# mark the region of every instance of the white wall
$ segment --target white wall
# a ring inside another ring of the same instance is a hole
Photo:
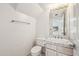
[[[39,37],[48,37],[49,35],[49,12],[47,11],[43,11],[45,12],[41,13],[39,17],[37,17],[37,22],[36,25],[37,23],[36,28],[36,36]]]
[[[43,10],[38,3],[19,3],[21,4],[17,4],[17,6],[16,10],[26,14],[30,16],[35,18],[40,15],[43,11]]]
[[[74,42],[75,44],[75,55],[78,55],[79,57],[79,3],[78,3],[74,5],[73,9],[74,13],[74,18],[75,16],[77,20],[76,21],[76,38]]]
[[[79,55],[79,18],[78,20],[79,14],[79,4],[75,4],[73,5],[72,5],[68,8],[67,13],[67,21],[68,19],[67,23],[68,31],[68,35],[70,36],[70,40],[74,43],[72,44],[75,44],[74,51],[74,55]],[[75,26],[72,25],[76,24],[75,25]],[[74,21],[73,22],[73,20],[74,20]],[[69,27],[69,25],[70,25],[70,26]]]
[[[0,55],[16,55],[14,56],[19,55],[26,55],[30,52],[29,51],[31,48],[33,44],[32,43],[34,42],[35,34],[35,19],[32,18],[28,16],[18,12],[14,12],[16,11],[14,10],[13,9],[10,5],[6,4],[0,4]],[[29,24],[25,24],[21,23],[23,24],[19,23],[11,23],[11,19],[12,20],[15,18],[17,20],[28,22],[32,23],[28,25]]]

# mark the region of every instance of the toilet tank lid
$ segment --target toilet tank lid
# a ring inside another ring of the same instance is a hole
[[[41,51],[41,47],[39,46],[35,46],[31,49],[31,53],[37,53]]]

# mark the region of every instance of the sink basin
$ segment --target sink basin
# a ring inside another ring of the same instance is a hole
[[[46,45],[47,43],[55,45],[60,46],[71,48],[73,48],[73,43],[67,39],[54,38],[50,38],[46,39]]]
[[[43,46],[47,44],[51,44],[57,46],[61,46],[71,48],[73,48],[74,45],[73,44],[70,40],[66,39],[54,38],[46,38],[48,39],[44,38],[38,38],[37,40],[37,44]]]

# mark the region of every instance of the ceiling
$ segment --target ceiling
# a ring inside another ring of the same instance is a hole
[[[32,17],[36,18],[37,17],[42,13],[47,10],[52,9],[50,8],[55,8],[60,5],[53,3],[10,3],[10,4],[15,10],[23,13]]]
[[[48,7],[49,3],[10,3],[11,6],[15,9],[21,4],[27,5],[28,4],[36,4],[40,6],[40,8],[42,8],[44,10],[48,8],[47,5]]]
[[[10,3],[10,4],[15,10],[23,13],[27,15],[35,18],[39,16],[42,12],[44,12],[43,8],[38,4],[36,3],[17,3],[19,4],[15,3]]]

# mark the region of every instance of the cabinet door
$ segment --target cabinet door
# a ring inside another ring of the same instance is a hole
[[[56,51],[51,50],[46,48],[46,56],[56,56]]]
[[[71,48],[67,48],[59,46],[56,47],[56,51],[57,51],[64,54],[72,56],[73,54],[73,49]]]
[[[56,50],[56,46],[51,44],[46,44],[46,48],[47,48],[51,49]]]

